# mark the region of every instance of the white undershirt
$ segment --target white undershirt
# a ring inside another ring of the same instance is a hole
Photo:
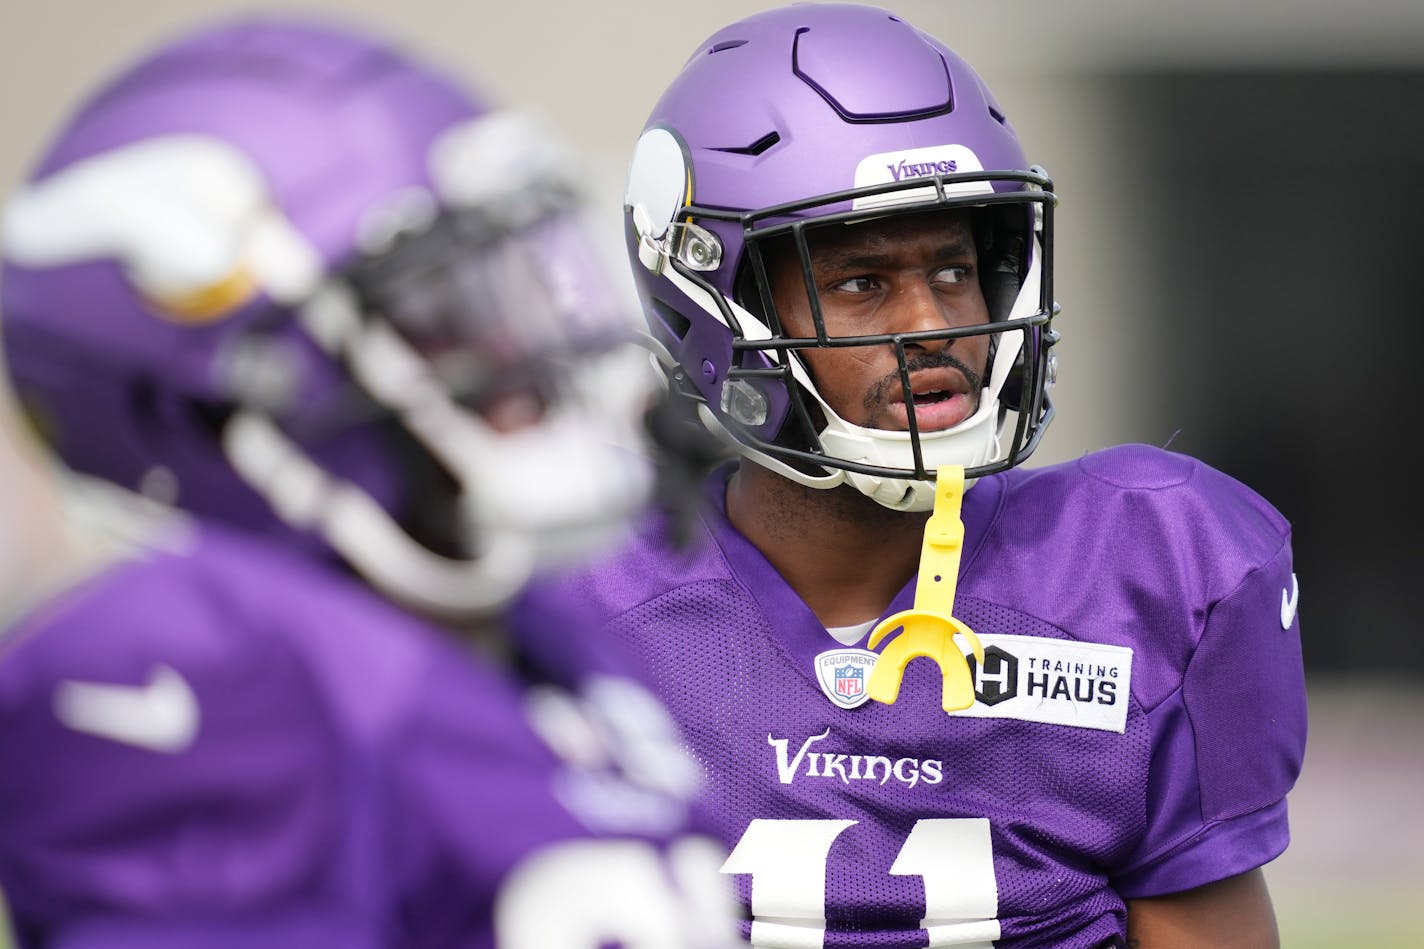
[[[868,634],[879,620],[873,619],[863,623],[848,626],[832,627],[827,628],[828,635],[843,645],[850,646],[858,642]]]

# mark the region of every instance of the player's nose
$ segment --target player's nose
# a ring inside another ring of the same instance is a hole
[[[953,307],[936,292],[927,279],[916,277],[898,283],[888,303],[891,312],[889,321],[895,333],[912,333],[950,329],[962,323],[956,314]],[[930,351],[937,351],[951,344],[950,340],[930,338],[907,342],[909,346]]]

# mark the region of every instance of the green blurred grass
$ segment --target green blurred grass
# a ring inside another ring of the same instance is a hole
[[[1340,920],[1332,920],[1323,925],[1303,927],[1290,924],[1282,925],[1280,931],[1282,949],[1341,949],[1345,947],[1368,947],[1372,949],[1420,949],[1424,944],[1424,930],[1401,922],[1393,923],[1387,920],[1356,925]]]
[[[1421,895],[1413,880],[1402,880],[1394,886],[1371,886],[1369,881],[1354,881],[1343,877],[1332,887],[1271,885],[1283,949],[1421,949],[1424,945],[1424,921],[1416,910]]]

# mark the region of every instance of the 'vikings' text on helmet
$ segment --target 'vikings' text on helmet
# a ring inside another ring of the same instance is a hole
[[[506,600],[538,564],[599,538],[642,504],[650,485],[633,426],[642,399],[613,355],[634,332],[578,215],[572,160],[535,119],[493,107],[383,42],[326,23],[256,19],[216,26],[176,40],[113,80],[68,122],[4,212],[3,346],[20,402],[69,466],[214,517],[336,554],[391,597],[439,615],[477,614]]]
[[[1031,454],[1054,413],[1047,393],[1053,381],[1052,184],[1040,168],[1028,165],[1013,129],[979,76],[955,53],[886,10],[844,4],[794,4],[728,25],[700,46],[651,112],[630,164],[624,225],[639,293],[674,387],[698,402],[704,425],[730,436],[741,453],[802,484],[825,489],[848,483],[891,509],[926,510],[932,505],[934,471],[939,465],[962,464],[972,478],[1017,465]],[[810,274],[808,243],[828,229],[945,209],[970,207],[989,324],[903,334],[836,336],[827,332]],[[816,347],[893,346],[909,420],[906,432],[866,428],[841,419],[818,390],[802,354]],[[922,431],[915,419],[906,350],[927,339],[945,340],[990,335],[992,352],[974,414],[944,430]],[[773,247],[799,253],[816,328],[815,337],[789,337],[772,300],[766,265]]]

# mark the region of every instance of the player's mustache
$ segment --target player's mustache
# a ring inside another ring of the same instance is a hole
[[[961,373],[969,384],[970,391],[977,403],[977,393],[982,389],[982,374],[971,368],[950,349],[943,349],[933,352],[923,352],[907,357],[906,364],[909,373],[923,370],[950,367]],[[871,386],[864,399],[864,408],[870,412],[887,403],[890,393],[899,393],[901,386],[900,374],[898,370],[887,374]]]

